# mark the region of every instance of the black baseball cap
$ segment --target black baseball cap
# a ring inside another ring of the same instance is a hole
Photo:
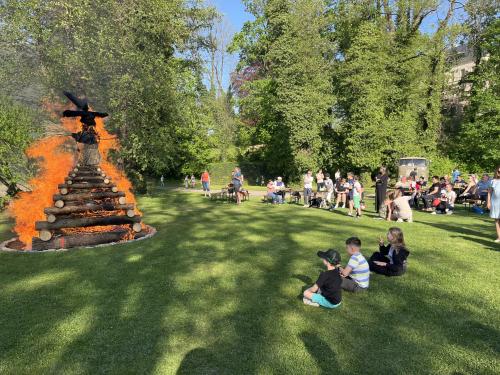
[[[339,264],[341,260],[340,253],[337,251],[333,249],[329,249],[325,251],[318,251],[317,253],[318,257],[324,259],[330,263],[330,264],[335,265]]]

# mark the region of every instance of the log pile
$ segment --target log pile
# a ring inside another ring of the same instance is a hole
[[[100,167],[87,165],[82,166],[78,165],[70,171],[63,184],[58,185],[59,193],[53,196],[54,207],[45,208],[46,221],[35,222],[35,228],[39,233],[38,237],[33,238],[32,249],[37,251],[85,246],[91,246],[126,240],[142,238],[148,234],[148,228],[143,225],[141,216],[137,215],[133,204],[127,204],[125,192],[119,191],[117,187]]]

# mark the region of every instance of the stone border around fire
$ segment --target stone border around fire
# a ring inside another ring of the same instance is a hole
[[[17,238],[12,238],[1,243],[0,244],[0,252],[19,253],[27,253],[31,254],[36,253],[59,252],[65,252],[80,249],[87,249],[98,248],[107,246],[111,246],[136,242],[149,239],[154,236],[157,232],[156,228],[148,225],[147,227],[150,229],[150,233],[143,237],[136,239],[127,241],[107,243],[105,244],[101,244],[93,246],[86,246],[78,247],[67,249],[51,249],[39,251],[29,250],[20,250],[12,249],[7,247],[8,244]]]

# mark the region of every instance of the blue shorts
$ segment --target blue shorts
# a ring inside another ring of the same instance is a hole
[[[206,191],[210,191],[209,182],[202,182],[203,190]]]
[[[316,293],[315,292],[312,296],[312,301],[319,304],[321,306],[332,309],[337,308],[341,306],[341,301],[339,304],[335,305],[328,301],[323,295]]]

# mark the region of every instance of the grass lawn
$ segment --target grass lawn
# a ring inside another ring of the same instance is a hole
[[[370,292],[360,295],[344,294],[343,307],[333,311],[303,305],[297,295],[318,276],[321,263],[315,252],[328,247],[340,248],[345,263],[344,239],[355,234],[362,239],[366,257],[376,249],[378,235],[384,234],[390,224],[367,216],[357,221],[346,216],[343,210],[333,213],[291,205],[277,207],[260,203],[255,199],[240,206],[211,202],[193,194],[159,192],[139,198],[147,221],[159,230],[153,239],[137,243],[56,253],[30,254],[0,253],[0,374],[93,374],[104,373],[129,374],[500,374],[500,276],[500,246],[494,243],[494,224],[490,219],[462,211],[451,217],[416,213],[414,224],[402,223],[410,251],[409,272],[399,279],[372,275]],[[0,241],[8,238],[9,221],[0,215]]]

